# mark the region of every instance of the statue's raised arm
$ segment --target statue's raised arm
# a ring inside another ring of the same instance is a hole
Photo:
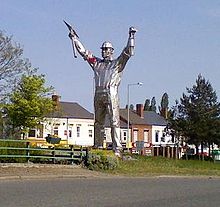
[[[129,31],[128,46],[127,46],[129,49],[129,53],[132,57],[134,55],[134,51],[135,43],[134,36],[137,31],[137,29],[133,27],[131,27],[130,26]]]
[[[124,49],[122,52],[123,53],[129,57],[134,55],[135,40],[134,36],[137,31],[137,29],[133,27],[130,27],[129,30],[129,35],[126,47]]]
[[[130,57],[134,55],[135,43],[135,36],[134,38],[136,31],[137,33],[137,29],[133,27],[130,27],[129,30],[129,34],[127,44],[118,58],[118,61],[121,66],[119,69],[119,72],[123,71],[127,62],[128,61]]]
[[[76,32],[71,25],[70,25],[66,22],[64,20],[64,22],[68,28],[69,30],[69,35],[68,35],[71,40],[73,49],[74,56],[76,59],[77,55],[76,57],[76,52],[75,50],[77,50],[77,52],[85,59],[83,60],[88,60],[89,56],[91,56],[91,53],[87,50],[85,48],[79,39],[79,37]]]

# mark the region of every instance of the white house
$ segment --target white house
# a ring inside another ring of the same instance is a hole
[[[29,137],[44,138],[49,134],[58,136],[62,140],[66,140],[68,144],[84,146],[94,146],[94,115],[81,106],[77,103],[73,102],[65,102],[59,101],[59,96],[53,94],[52,98],[56,106],[56,111],[48,115],[45,119],[41,124],[41,128],[30,130]]]

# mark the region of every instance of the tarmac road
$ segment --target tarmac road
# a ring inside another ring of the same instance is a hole
[[[11,179],[13,180],[3,179],[0,180],[0,206],[3,207],[55,207],[76,207],[80,206],[84,207],[108,207],[112,206],[117,207],[143,207],[147,206],[152,207],[217,207],[220,203],[220,179],[218,178],[200,177],[161,177],[136,178],[116,177],[104,177],[92,177],[58,178],[48,179],[50,178],[26,179]]]

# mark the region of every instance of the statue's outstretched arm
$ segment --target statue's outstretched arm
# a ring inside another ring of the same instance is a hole
[[[72,34],[70,31],[69,36],[72,41],[72,43],[75,47],[78,52],[84,59],[85,60],[93,67],[97,60],[98,59],[94,56],[93,55],[90,51],[85,49],[85,48],[79,39],[78,36],[73,33]]]
[[[121,65],[120,72],[124,69],[126,63],[130,57],[134,55],[134,49],[135,45],[134,36],[137,31],[138,30],[133,27],[130,27],[129,30],[129,34],[128,41],[126,46],[123,50],[121,54],[118,58],[119,64]]]
[[[125,48],[125,53],[129,55],[129,56],[133,56],[134,54],[135,41],[134,36],[137,31],[137,29],[133,27],[130,27],[129,30],[129,35],[127,45]]]
[[[73,44],[77,50],[80,55],[85,59],[86,50],[82,43],[80,41],[76,34],[72,32],[71,33],[70,31],[69,36]]]

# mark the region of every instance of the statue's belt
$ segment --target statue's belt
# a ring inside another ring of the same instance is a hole
[[[110,92],[110,90],[99,86],[98,88],[97,86],[95,92],[98,93],[106,93]]]

